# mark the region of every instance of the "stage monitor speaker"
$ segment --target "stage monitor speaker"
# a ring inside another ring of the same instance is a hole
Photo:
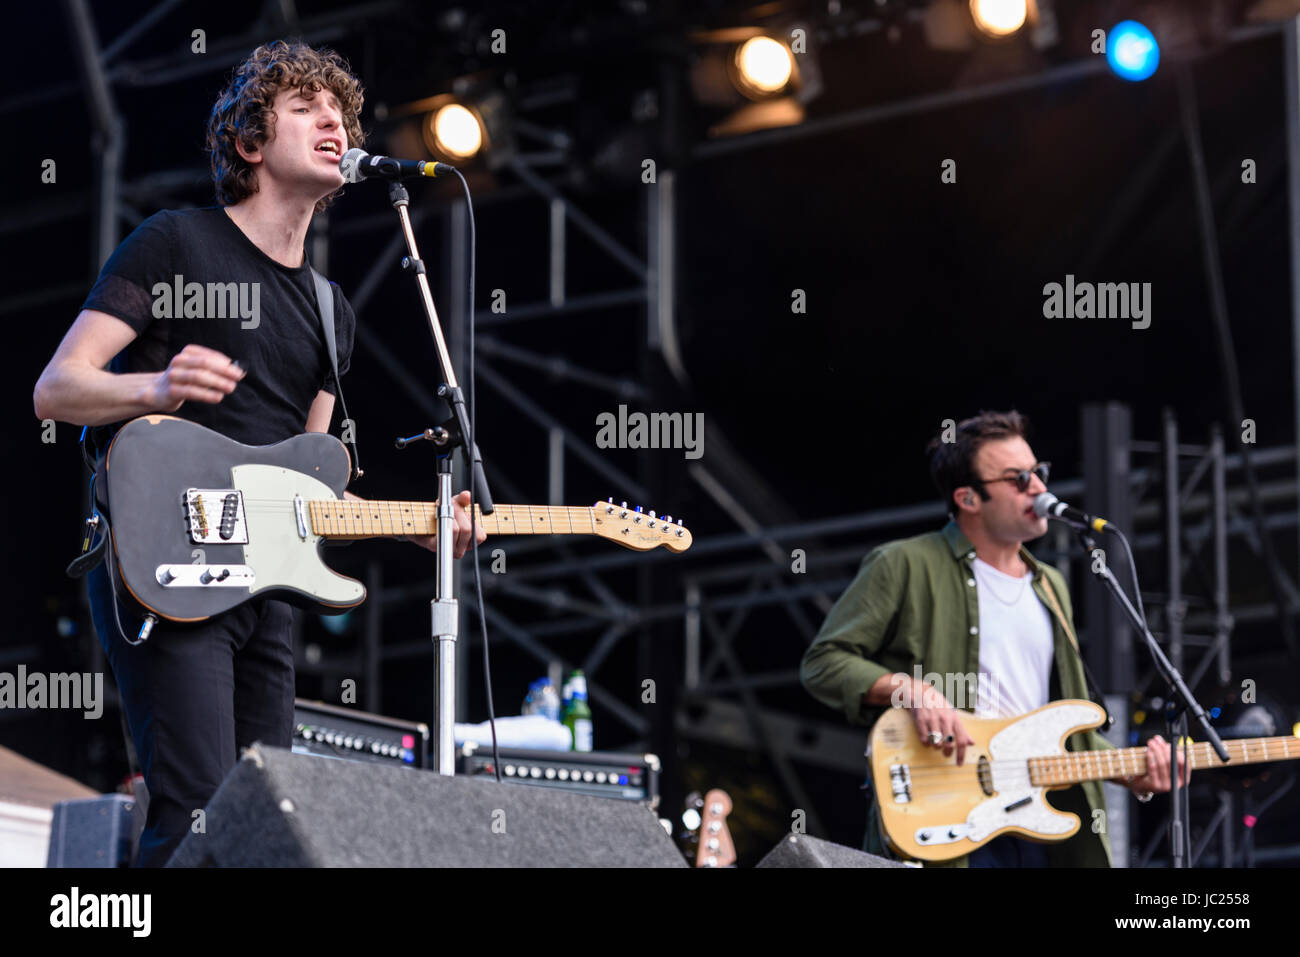
[[[789,834],[758,863],[758,868],[879,868],[910,867],[910,865],[876,856],[838,844],[801,834]]]
[[[48,868],[113,868],[130,866],[143,820],[137,821],[137,803],[134,798],[121,794],[108,794],[96,798],[62,801],[54,804],[47,861]]]
[[[301,755],[257,744],[248,750],[214,795],[197,825],[204,831],[187,835],[167,866],[298,867],[686,867],[686,862],[651,810],[643,805],[539,788],[498,785],[495,781],[443,776],[433,772]]]

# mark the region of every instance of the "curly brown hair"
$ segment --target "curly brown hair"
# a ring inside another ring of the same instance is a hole
[[[345,60],[329,48],[314,49],[304,43],[279,40],[259,46],[235,71],[228,86],[216,100],[208,121],[206,142],[217,199],[221,206],[234,205],[257,191],[256,171],[237,153],[236,142],[248,150],[257,149],[269,139],[275,122],[273,107],[277,94],[284,90],[298,90],[306,95],[328,90],[337,98],[349,147],[361,147],[365,141],[358,117],[364,100],[362,87]],[[317,202],[315,212],[326,209],[340,193],[340,189]]]

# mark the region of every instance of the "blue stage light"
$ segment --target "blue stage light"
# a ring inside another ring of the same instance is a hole
[[[1152,32],[1145,26],[1133,20],[1125,20],[1116,25],[1110,32],[1107,39],[1107,60],[1113,71],[1121,78],[1132,81],[1145,80],[1156,71],[1160,57],[1159,46]]]

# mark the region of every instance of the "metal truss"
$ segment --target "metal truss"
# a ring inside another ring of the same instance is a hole
[[[1093,513],[1119,517],[1127,527],[1148,529],[1130,536],[1136,555],[1158,553],[1165,573],[1161,589],[1144,589],[1152,632],[1193,690],[1209,675],[1220,688],[1232,681],[1231,639],[1234,626],[1241,621],[1276,620],[1300,611],[1300,596],[1292,579],[1280,574],[1286,604],[1280,610],[1275,602],[1231,605],[1228,560],[1230,540],[1241,539],[1261,563],[1269,553],[1260,537],[1297,525],[1294,447],[1258,449],[1246,457],[1226,454],[1223,434],[1217,425],[1211,426],[1206,444],[1183,443],[1172,411],[1165,411],[1159,442],[1132,440],[1129,409],[1115,403],[1084,409],[1085,447],[1097,457],[1086,464],[1089,476],[1120,475],[1119,484],[1099,482],[1089,490],[1088,507]],[[1093,582],[1085,596],[1091,625],[1087,650],[1092,661],[1108,666],[1109,691],[1146,698],[1163,697],[1159,675],[1140,652],[1135,657],[1130,629],[1100,606],[1110,598]],[[1193,867],[1217,841],[1217,860],[1232,866],[1241,854],[1247,865],[1255,860],[1250,834],[1239,831],[1247,796],[1217,786],[1213,792],[1214,813],[1195,839],[1190,863]],[[1163,849],[1164,825],[1130,855],[1136,866],[1148,866]],[[1245,468],[1286,472],[1284,476],[1246,488]],[[1250,511],[1255,500],[1272,510],[1261,523]],[[1123,583],[1129,574],[1109,552],[1106,559]],[[1129,456],[1151,460],[1151,467],[1132,467]],[[1128,802],[1110,811],[1127,820]],[[1116,859],[1128,859],[1129,849],[1115,845]],[[1199,794],[1205,788],[1193,779],[1192,786]],[[1229,474],[1238,478],[1230,488]]]
[[[693,465],[686,474],[740,530],[701,539],[669,568],[658,553],[583,553],[553,540],[523,541],[511,547],[513,566],[508,576],[484,576],[492,641],[519,649],[541,664],[584,667],[593,701],[622,727],[631,747],[647,740],[654,720],[632,706],[602,669],[619,643],[653,625],[680,625],[682,696],[666,719],[679,735],[763,753],[770,760],[790,803],[807,811],[810,832],[824,831],[796,764],[864,773],[863,736],[840,723],[766,706],[759,695],[798,688],[797,663],[834,597],[847,586],[862,555],[876,544],[943,521],[943,507],[932,502],[802,522],[766,490],[757,472],[709,425],[710,465]],[[521,117],[515,123],[555,149],[513,158],[507,167],[519,183],[476,202],[544,201],[549,228],[549,281],[546,299],[477,314],[483,387],[550,435],[547,467],[551,502],[562,502],[566,467],[577,461],[631,496],[649,497],[648,477],[629,475],[601,456],[555,412],[511,382],[506,366],[529,368],[626,399],[647,400],[659,394],[641,382],[513,345],[495,333],[509,324],[640,305],[645,345],[669,375],[661,381],[689,390],[689,376],[678,350],[675,317],[676,172],[661,168],[655,184],[645,184],[644,251],[630,250],[537,170],[554,164],[570,144],[564,134],[543,130]],[[1258,523],[1239,516],[1243,493],[1225,484],[1241,457],[1225,455],[1221,438],[1212,437],[1209,448],[1186,449],[1166,429],[1164,470],[1127,468],[1127,454],[1152,450],[1123,438],[1124,469],[1093,482],[1096,455],[1085,454],[1090,504],[1097,495],[1126,503],[1135,520],[1150,517],[1140,491],[1164,475],[1170,519],[1164,531],[1133,535],[1135,551],[1171,547],[1174,570],[1160,601],[1164,635],[1181,660],[1191,648],[1202,649],[1190,683],[1211,667],[1227,672],[1231,623],[1277,613],[1270,605],[1228,607],[1225,542],[1239,536],[1258,551],[1260,533],[1297,524],[1294,508]],[[146,87],[229,67],[262,38],[259,32],[230,38],[203,58],[167,57],[136,63],[119,62],[128,45],[177,4],[164,0],[136,26],[101,49],[86,0],[64,0],[83,72],[83,86],[54,87],[0,102],[0,113],[86,91],[91,108],[96,165],[95,214],[96,251],[101,265],[117,243],[118,227],[161,194],[193,184],[196,170],[169,171],[125,185],[119,176],[125,129],[112,94],[113,86]],[[1100,68],[1091,62],[979,89],[933,95],[698,147],[694,159],[935,109],[1089,74]],[[384,618],[391,608],[434,593],[431,579],[398,588],[385,586],[380,564],[371,563],[363,638],[356,657],[371,707],[379,709],[383,664],[431,654],[429,640],[384,641]],[[441,304],[453,330],[468,312],[463,291],[465,208],[455,199],[436,212],[412,210],[413,227],[425,230],[436,220],[444,231]],[[574,295],[566,279],[566,247],[570,228],[588,237],[628,279],[620,290]],[[789,666],[754,671],[747,666],[746,625],[755,611],[777,610],[790,624]],[[359,323],[355,340],[430,421],[440,417],[440,402],[382,338]],[[362,4],[307,21],[280,20],[311,42],[333,39],[401,6],[397,1]],[[1129,670],[1111,621],[1090,615],[1089,654],[1104,659],[1107,688],[1127,690],[1115,677]],[[629,602],[604,577],[613,572],[651,572],[674,598]],[[400,236],[379,251],[350,300],[359,314],[400,255]],[[389,223],[378,215],[333,231],[319,216],[312,257],[323,265],[330,243]],[[1208,548],[1216,584],[1208,604],[1196,605],[1181,584]],[[528,626],[504,614],[495,596],[564,614]],[[0,302],[0,312],[76,294],[61,286]],[[1262,486],[1261,501],[1295,506],[1295,484],[1291,481]],[[1039,554],[1069,571],[1069,540],[1057,534]],[[1296,461],[1297,447],[1256,450],[1256,465]],[[499,494],[523,500],[510,477],[493,467],[490,474]],[[73,202],[36,211],[46,219],[76,215],[85,206]],[[1217,814],[1196,850],[1207,848],[1208,834],[1232,819],[1231,807]],[[1080,496],[1083,478],[1052,485],[1065,498]],[[453,361],[464,369],[464,334],[453,335]],[[807,568],[793,571],[791,550],[804,549]],[[1185,481],[1178,467],[1183,455],[1197,459]],[[1230,834],[1220,844],[1222,860],[1233,860]],[[1278,27],[1237,30],[1235,40]],[[1091,432],[1105,441],[1114,438],[1100,423]],[[1300,603],[1293,586],[1287,595],[1293,611]],[[473,608],[462,586],[463,615]],[[1195,491],[1208,474],[1210,493]],[[462,670],[459,701],[467,700]],[[473,634],[466,617],[460,634]]]

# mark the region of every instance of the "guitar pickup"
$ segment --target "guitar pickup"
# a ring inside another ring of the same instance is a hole
[[[189,488],[185,494],[185,511],[192,542],[196,544],[249,544],[243,492],[233,489],[203,489]]]
[[[893,797],[895,803],[909,803],[911,799],[911,791],[910,768],[905,764],[890,765],[890,778]]]

